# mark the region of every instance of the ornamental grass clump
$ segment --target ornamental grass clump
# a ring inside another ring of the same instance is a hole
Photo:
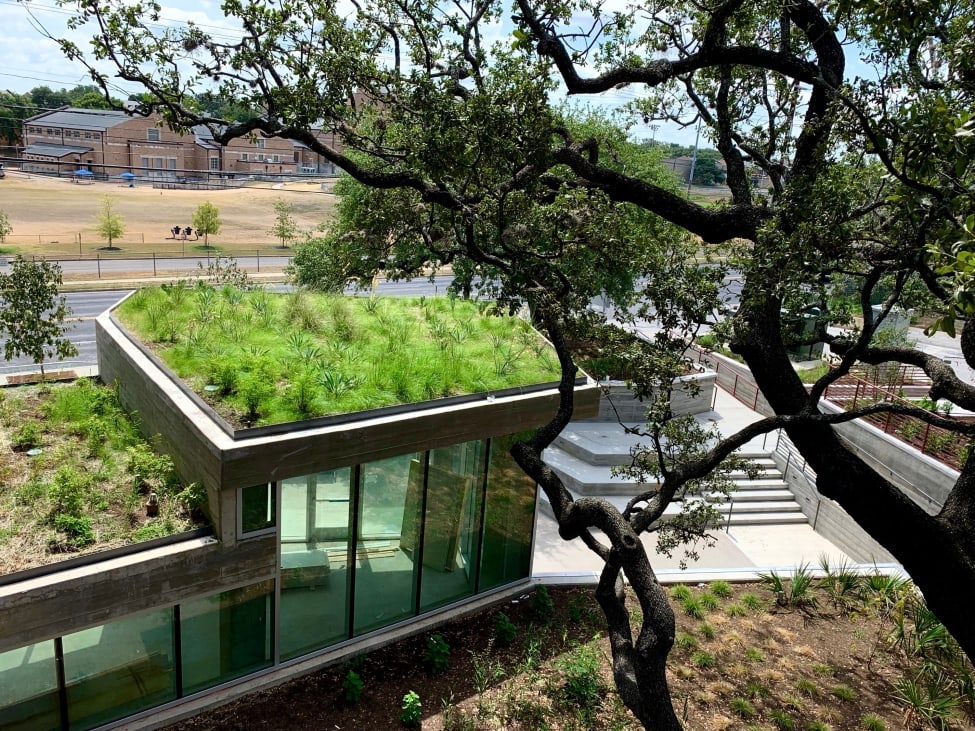
[[[226,284],[218,290],[203,281],[191,288],[185,285],[141,290],[121,304],[117,312],[124,325],[147,343],[177,375],[236,426],[259,426],[462,395],[557,381],[560,371],[547,343],[528,323],[516,317],[484,314],[475,302],[442,298],[360,298],[297,292],[281,296],[260,289],[240,290]]]

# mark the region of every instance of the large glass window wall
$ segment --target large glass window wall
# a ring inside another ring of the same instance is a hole
[[[15,730],[90,729],[221,684],[528,576],[530,568],[535,488],[509,456],[506,440],[471,442],[287,480],[253,492],[254,502],[276,527],[280,541],[280,582],[264,581],[133,616],[0,654],[0,728]]]

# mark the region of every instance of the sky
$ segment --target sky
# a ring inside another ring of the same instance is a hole
[[[0,51],[3,61],[0,71],[0,89],[22,93],[42,84],[57,90],[91,82],[82,65],[65,58],[54,41],[45,36],[45,32],[55,37],[65,36],[72,39],[82,48],[86,47],[89,35],[82,30],[70,32],[66,27],[69,11],[58,6],[55,0],[0,0]],[[182,24],[191,20],[208,32],[235,37],[234,28],[221,12],[219,0],[164,0],[161,25]],[[631,136],[640,139],[654,139],[659,142],[672,142],[687,146],[695,145],[696,131],[694,127],[682,128],[670,123],[655,123],[648,125],[638,121],[631,129]],[[614,111],[637,97],[637,88],[629,87],[598,95],[586,96],[580,103],[606,111]],[[123,98],[141,90],[137,87],[117,80],[116,95]],[[499,37],[508,30],[499,25],[496,30]],[[699,144],[704,147],[709,144],[702,138]]]

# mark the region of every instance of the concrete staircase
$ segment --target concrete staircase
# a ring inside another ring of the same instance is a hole
[[[569,425],[552,446],[543,455],[544,461],[557,472],[573,496],[603,497],[621,509],[631,497],[651,487],[626,478],[612,475],[612,467],[629,464],[631,447],[638,442],[638,438],[623,431],[619,424],[604,422],[577,422]],[[768,451],[747,447],[738,453],[758,468],[758,474],[752,479],[744,471],[731,474],[738,488],[717,509],[728,518],[726,524],[731,526],[754,525],[778,525],[808,522]],[[674,515],[680,510],[680,505],[671,505],[665,515]],[[541,508],[551,514],[551,508],[542,494]]]

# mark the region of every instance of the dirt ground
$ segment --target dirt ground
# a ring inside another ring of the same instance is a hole
[[[641,727],[618,699],[608,664],[609,648],[602,618],[589,588],[551,589],[554,609],[540,616],[527,595],[437,629],[450,647],[448,672],[434,675],[423,668],[428,634],[403,641],[340,666],[328,668],[238,700],[170,727],[168,731],[237,731],[311,729],[382,731],[399,728],[403,695],[413,689],[421,698],[423,731],[637,731]],[[892,626],[871,613],[838,611],[824,601],[812,612],[778,607],[765,587],[741,584],[716,608],[696,620],[675,606],[681,645],[672,651],[667,668],[675,708],[687,731],[861,731],[866,728],[905,731],[914,727],[891,697],[893,682],[909,673],[905,659],[887,641]],[[575,690],[584,689],[588,657],[598,660],[597,680],[587,704],[571,693],[566,678],[576,678]],[[518,628],[513,644],[501,647],[494,630],[497,612],[503,611]],[[361,699],[353,704],[343,699],[343,682],[353,669],[363,681]],[[742,616],[732,616],[726,607],[737,606],[746,593],[761,598],[763,606]],[[972,729],[971,725],[958,716],[952,729]],[[875,724],[865,726],[867,714],[875,714]],[[640,611],[633,601],[630,612]]]
[[[3,248],[7,253],[79,255],[79,241],[82,254],[87,255],[105,243],[97,235],[96,221],[106,195],[112,199],[114,209],[123,217],[125,233],[117,242],[131,252],[143,249],[157,251],[179,249],[180,243],[170,238],[173,226],[192,226],[192,214],[203,201],[210,201],[218,208],[222,226],[219,234],[210,237],[210,243],[228,252],[275,246],[279,241],[269,232],[275,221],[274,202],[284,200],[291,204],[295,221],[300,231],[309,231],[331,218],[335,200],[333,195],[322,190],[322,180],[278,184],[262,183],[242,188],[222,190],[156,190],[147,183],[138,182],[131,188],[116,181],[74,185],[69,179],[25,174],[15,170],[7,170],[7,176],[0,181],[0,211],[5,212],[13,230],[7,237]]]

